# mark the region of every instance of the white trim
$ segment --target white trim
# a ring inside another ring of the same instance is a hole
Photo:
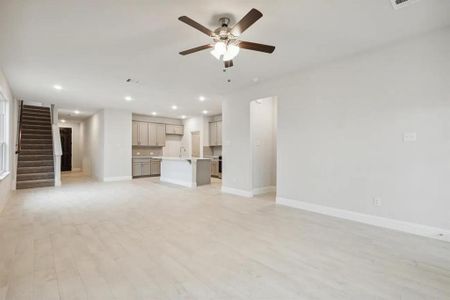
[[[276,192],[276,187],[274,186],[264,186],[266,187],[262,187],[253,189],[253,195],[259,195],[274,192]]]
[[[3,171],[5,172],[0,173],[0,181],[1,181],[7,177],[10,173],[9,171]]]
[[[160,182],[162,182],[174,184],[179,185],[190,188],[196,187],[194,183],[186,181],[179,180],[166,178],[162,177],[160,177]]]
[[[224,193],[231,194],[240,196],[249,198],[253,197],[253,192],[251,191],[242,190],[229,187],[223,186],[222,185],[221,192]]]
[[[133,178],[130,176],[120,176],[118,177],[107,177],[103,178],[103,182],[107,182],[124,181],[130,180]]]
[[[431,238],[442,240],[450,242],[450,230],[443,229],[419,224],[402,221],[383,217],[365,214],[352,211],[334,208],[305,202],[281,197],[277,197],[275,202],[279,205],[282,205],[313,212],[358,222],[372,225],[408,233]]]

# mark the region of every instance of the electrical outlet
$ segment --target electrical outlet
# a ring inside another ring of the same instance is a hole
[[[380,197],[376,197],[374,198],[373,199],[373,203],[374,205],[379,207],[380,205],[381,207],[381,199]]]

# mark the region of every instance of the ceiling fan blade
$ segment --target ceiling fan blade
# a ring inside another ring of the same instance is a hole
[[[190,18],[186,16],[182,16],[178,18],[181,21],[189,25],[198,30],[211,37],[215,35],[214,34],[211,30],[200,24]]]
[[[242,19],[236,24],[234,26],[231,30],[231,33],[235,36],[239,36],[247,29],[259,19],[264,15],[259,11],[253,8]]]
[[[227,61],[224,61],[224,67],[227,68],[234,66],[233,65],[233,61],[231,60]]]
[[[245,49],[251,50],[268,53],[273,53],[275,49],[275,46],[273,46],[262,44],[244,41],[240,41],[238,45],[240,48]]]
[[[213,45],[207,44],[208,45],[204,45],[197,47],[182,51],[183,52],[179,52],[180,55],[186,55],[194,53],[200,51],[208,49],[213,47]]]

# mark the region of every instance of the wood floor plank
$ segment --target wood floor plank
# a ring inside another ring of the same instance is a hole
[[[273,194],[249,199],[220,193],[220,183],[190,189],[159,183],[158,178],[146,178],[125,182],[98,183],[81,176],[64,177],[62,187],[17,191],[7,203],[0,217],[0,299],[162,299],[212,299],[216,300],[243,299],[267,300],[296,299],[450,299],[450,243],[425,238],[275,205]]]

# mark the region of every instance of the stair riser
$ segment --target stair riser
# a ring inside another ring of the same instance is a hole
[[[52,160],[44,161],[40,160],[38,161],[19,161],[18,163],[18,167],[19,169],[23,167],[51,167],[53,170],[53,162]]]
[[[52,146],[52,140],[46,139],[35,140],[37,139],[30,140],[32,139],[28,139],[26,140],[22,140],[21,144],[22,146],[22,147],[26,145],[48,145]]]
[[[54,172],[54,170],[53,166],[34,167],[27,167],[19,166],[18,169],[18,175],[25,174],[45,173],[50,173]]]
[[[42,187],[50,187],[54,186],[54,181],[50,182],[46,182],[28,183],[19,183],[18,181],[16,188],[19,189],[37,188]]]
[[[51,131],[51,125],[49,124],[22,124],[22,129],[50,129]]]
[[[40,110],[25,109],[22,111],[22,115],[39,115],[50,116],[50,111],[46,110],[48,111]]]
[[[53,155],[53,151],[52,150],[48,150],[36,149],[38,150],[30,149],[21,149],[19,153],[20,153],[21,156],[25,156],[44,155]]]
[[[45,145],[39,144],[22,144],[21,147],[22,151],[25,150],[44,150],[51,151],[53,147],[52,146],[51,144],[43,144]]]
[[[51,119],[50,115],[31,114],[22,114],[22,121],[27,120],[38,120],[51,121]]]
[[[25,174],[17,175],[17,183],[19,183],[22,181],[39,180],[46,179],[50,179],[54,178],[54,174],[52,173],[36,173],[32,174]]]
[[[32,139],[33,140],[47,140],[52,138],[52,135],[50,134],[34,134],[22,133],[22,139],[28,140]]]
[[[19,162],[32,161],[50,160],[53,160],[53,155],[20,155],[19,153],[19,159],[18,157]]]
[[[50,126],[51,128],[51,121],[49,120],[45,120],[34,119],[30,120],[22,120],[22,128],[26,125],[46,126]]]
[[[22,132],[22,136],[25,135],[28,137],[28,136],[37,135],[44,135],[51,136],[52,134],[51,130],[35,129],[23,129]]]
[[[50,108],[48,107],[42,107],[34,106],[24,105],[23,109],[24,113],[26,111],[37,111],[50,112]]]

